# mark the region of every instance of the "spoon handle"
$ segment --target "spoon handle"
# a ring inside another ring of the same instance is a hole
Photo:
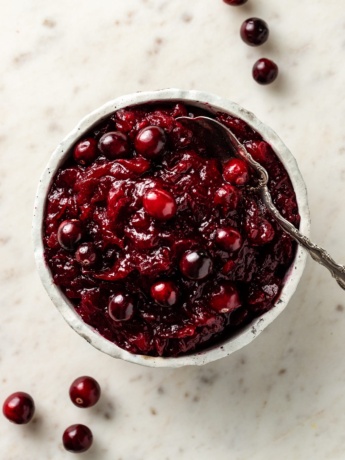
[[[287,220],[281,215],[273,203],[267,186],[262,186],[261,191],[262,199],[274,218],[284,231],[290,235],[295,241],[306,249],[314,260],[328,269],[341,288],[345,290],[345,266],[337,264],[325,249],[313,243]]]

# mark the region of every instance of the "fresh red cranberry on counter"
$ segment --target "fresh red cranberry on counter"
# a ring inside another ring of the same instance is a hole
[[[210,306],[215,310],[220,313],[228,313],[233,311],[240,307],[241,303],[238,291],[235,285],[231,282],[225,282],[220,284],[216,290],[211,294],[210,301]]]
[[[108,159],[113,160],[125,157],[127,157],[130,152],[130,149],[127,136],[119,131],[115,131],[106,133],[99,139],[98,146],[99,149]]]
[[[86,408],[94,406],[98,401],[100,399],[101,393],[100,385],[98,383],[94,378],[87,376],[82,376],[73,381],[70,387],[69,392],[70,398],[73,403],[77,406],[82,408]]]
[[[240,35],[243,41],[247,44],[251,46],[257,46],[261,45],[266,42],[269,36],[269,31],[267,23],[261,19],[257,18],[250,18],[245,20],[242,25],[240,29]]]
[[[75,147],[73,153],[74,160],[79,164],[83,165],[88,165],[92,163],[96,159],[98,155],[97,143],[94,138],[86,138],[78,143]]]
[[[157,282],[151,286],[151,291],[150,289],[151,296],[156,303],[162,306],[167,306],[167,307],[175,305],[177,301],[177,295],[178,297],[177,289],[174,283],[169,281],[160,281],[162,282]]]
[[[166,137],[165,133],[163,129],[157,126],[148,126],[140,131],[137,135],[134,142],[134,146],[137,153],[148,159],[152,159],[163,153],[166,143]]]
[[[30,395],[24,392],[15,392],[6,398],[3,404],[3,415],[10,421],[16,424],[27,424],[31,420],[33,416],[35,411],[35,407],[33,399]]]
[[[255,81],[260,84],[264,85],[269,84],[276,80],[278,73],[278,66],[271,60],[266,58],[262,58],[255,62],[252,70],[252,74]]]
[[[226,162],[223,166],[223,176],[226,181],[233,185],[244,185],[248,182],[249,178],[249,172],[248,167],[246,162],[238,158],[232,158]]]
[[[240,233],[235,229],[231,227],[225,227],[223,228],[218,228],[216,232],[216,237],[215,239],[217,244],[223,249],[230,252],[234,252],[240,249],[242,245],[242,237]]]
[[[109,299],[108,307],[108,311],[110,318],[117,322],[120,321],[126,321],[132,318],[134,311],[134,306],[132,298],[127,294],[122,293],[118,293],[114,295]]]
[[[227,4],[233,6],[239,6],[244,4],[249,0],[222,0]]]
[[[92,266],[96,263],[98,256],[97,251],[93,243],[82,243],[78,248],[75,254],[75,257],[78,263],[85,268],[91,267]]]
[[[179,266],[182,274],[186,277],[193,280],[199,280],[203,279],[209,275],[212,271],[212,261],[208,254],[204,251],[200,250],[188,250],[181,257]]]
[[[227,209],[232,210],[236,209],[239,203],[240,195],[239,189],[232,185],[228,184],[224,184],[224,185],[216,190],[214,197],[214,203]]]
[[[155,218],[159,220],[166,220],[170,219],[175,216],[177,209],[176,201],[172,194],[164,190],[159,188],[154,188],[156,189],[151,189],[146,192],[143,198],[143,205],[145,210],[150,216]]]
[[[75,424],[70,426],[64,431],[62,439],[65,449],[70,452],[77,453],[81,453],[87,451],[91,447],[93,440],[93,435],[90,429],[86,426],[82,424]]]
[[[75,248],[76,244],[81,240],[82,236],[82,225],[80,221],[76,219],[72,219],[70,220],[66,220],[61,223],[58,229],[57,236],[58,241],[61,247],[67,250],[71,250]]]

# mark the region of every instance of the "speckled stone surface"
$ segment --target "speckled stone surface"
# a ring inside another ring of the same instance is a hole
[[[36,273],[30,234],[33,203],[38,180],[53,149],[81,117],[111,98],[134,91],[174,87],[209,91],[231,99],[253,112],[276,131],[296,157],[308,188],[312,222],[312,238],[344,263],[345,114],[344,53],[345,10],[342,0],[303,2],[292,0],[288,2],[249,0],[245,6],[233,8],[218,0],[125,0],[80,3],[15,0],[2,6],[0,37],[2,48],[0,90],[1,121],[0,130],[0,309],[0,400],[15,390],[27,391],[35,398],[37,410],[34,420],[28,426],[15,426],[0,417],[0,458],[6,460],[59,460],[73,457],[62,448],[62,431],[71,423],[85,423],[94,431],[94,446],[79,458],[102,460],[205,460],[211,457],[218,460],[317,459],[344,459],[345,427],[345,363],[343,357],[345,322],[345,295],[324,269],[309,261],[297,293],[283,314],[249,346],[227,358],[200,368],[150,369],[115,360],[97,351],[70,329],[49,300]],[[68,399],[68,388],[74,377],[90,374],[102,385],[103,395],[98,405],[88,410],[77,409]],[[239,26],[249,16],[263,17],[272,29],[269,41],[260,48],[249,48],[239,39]],[[280,68],[280,76],[272,86],[260,87],[251,78],[251,66],[261,56],[274,58]]]

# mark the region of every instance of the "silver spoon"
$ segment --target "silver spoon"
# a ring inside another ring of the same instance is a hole
[[[193,131],[196,127],[212,135],[212,151],[223,161],[229,159],[229,155],[223,153],[233,151],[236,155],[240,156],[248,162],[259,175],[258,185],[251,190],[260,192],[262,200],[273,217],[284,231],[288,234],[300,245],[308,251],[310,255],[314,260],[327,268],[340,286],[345,291],[345,266],[337,264],[325,250],[312,242],[288,221],[282,216],[273,203],[267,184],[269,179],[268,173],[265,168],[255,161],[245,147],[229,129],[216,120],[205,116],[199,116],[194,118],[186,117],[178,117],[177,120]]]

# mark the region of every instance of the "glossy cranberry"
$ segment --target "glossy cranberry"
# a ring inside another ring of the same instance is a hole
[[[162,282],[157,282],[151,286],[151,291],[150,289],[151,296],[156,303],[162,306],[166,306],[167,307],[175,305],[177,301],[178,292],[176,287],[174,283],[169,281],[160,281]]]
[[[98,254],[94,244],[90,243],[82,243],[78,248],[75,254],[75,257],[78,263],[82,266],[86,268],[91,267],[96,263],[98,256]]]
[[[223,166],[223,176],[225,180],[231,184],[236,185],[244,185],[248,182],[249,178],[249,170],[246,162],[238,158],[234,158],[227,161]]]
[[[182,274],[186,277],[193,280],[200,280],[206,278],[212,271],[212,261],[208,254],[204,251],[200,250],[187,250],[182,256],[180,260],[179,267]]]
[[[114,295],[109,299],[108,308],[108,313],[111,319],[117,322],[123,321],[127,321],[133,317],[134,311],[134,306],[132,298],[127,294],[122,293],[118,293]]]
[[[248,152],[250,153],[254,160],[255,160],[261,164],[266,165],[271,162],[274,158],[274,154],[271,147],[270,146],[267,142],[263,141],[252,141],[246,143],[245,146]]]
[[[275,233],[274,229],[270,222],[265,219],[261,219],[258,224],[253,224],[248,232],[248,237],[251,242],[256,245],[262,245],[266,244],[270,242],[274,239]]]
[[[73,403],[77,406],[82,408],[86,408],[94,406],[98,401],[100,397],[101,393],[100,385],[98,383],[94,378],[87,376],[82,376],[73,381],[70,387],[69,392],[70,398]]]
[[[238,290],[235,285],[231,282],[224,282],[218,286],[216,290],[211,294],[210,299],[210,306],[215,310],[220,313],[228,313],[233,311],[240,307],[241,303]]]
[[[262,58],[255,62],[252,70],[252,74],[255,81],[263,85],[269,84],[276,80],[278,73],[278,66],[272,61],[266,58]]]
[[[249,0],[222,0],[227,4],[233,6],[239,6],[244,4]]]
[[[24,392],[15,392],[6,398],[3,404],[3,415],[10,421],[16,424],[25,424],[29,422],[32,418],[35,411],[35,407],[33,399],[30,395]]]
[[[126,157],[130,153],[130,149],[127,136],[119,131],[109,132],[104,134],[100,139],[98,143],[98,148],[108,159],[113,160],[120,158]]]
[[[148,126],[140,131],[137,135],[134,142],[134,146],[137,153],[148,159],[152,159],[160,155],[164,151],[166,143],[166,137],[165,133],[163,129],[157,126]]]
[[[267,23],[261,19],[257,18],[249,18],[242,23],[240,30],[240,34],[243,41],[247,44],[251,46],[257,46],[261,45],[266,42],[269,36],[269,31]]]
[[[229,184],[225,184],[216,190],[214,197],[214,203],[219,206],[221,206],[229,210],[233,210],[237,208],[239,203],[240,197],[240,192],[238,188]]]
[[[216,233],[216,237],[215,239],[217,244],[223,249],[230,252],[234,252],[240,249],[242,245],[242,237],[240,233],[235,229],[231,227],[223,227],[217,229]]]
[[[156,189],[151,189],[146,192],[143,198],[143,205],[145,210],[148,214],[156,219],[161,220],[168,220],[175,216],[177,209],[176,201],[172,194],[164,190],[159,188],[154,188]]]
[[[97,143],[94,138],[86,138],[78,143],[75,147],[73,153],[74,160],[79,164],[83,165],[88,165],[92,163],[96,159],[98,155]]]
[[[93,440],[93,435],[90,429],[86,426],[82,424],[75,424],[70,426],[64,431],[62,439],[63,444],[65,449],[70,452],[75,453],[81,453],[87,451],[91,447]]]
[[[58,241],[61,247],[67,250],[73,250],[78,242],[82,239],[82,225],[80,221],[75,219],[71,220],[66,220],[61,223],[58,229],[57,236]]]

